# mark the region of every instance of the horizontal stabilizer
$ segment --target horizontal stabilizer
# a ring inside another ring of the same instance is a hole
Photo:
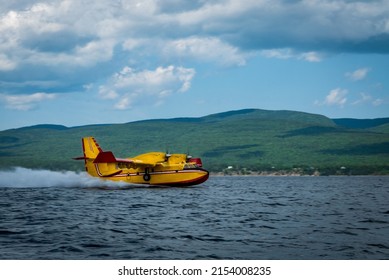
[[[118,161],[116,159],[112,152],[108,151],[104,152],[100,152],[94,161],[94,163],[114,163]]]
[[[90,159],[90,158],[83,156],[82,157],[78,157],[72,158],[75,160],[83,160]]]
[[[115,157],[111,151],[107,151],[105,152],[100,152],[94,161],[94,163],[129,163],[133,163],[134,161],[126,159],[116,158]]]

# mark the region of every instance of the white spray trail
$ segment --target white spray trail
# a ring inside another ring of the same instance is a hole
[[[9,170],[0,170],[0,187],[66,187],[119,187],[128,186],[128,184],[121,182],[106,181],[91,177],[85,172],[61,171],[41,170],[29,169],[21,167],[16,167]]]

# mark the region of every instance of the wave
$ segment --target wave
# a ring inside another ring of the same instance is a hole
[[[62,171],[57,171],[37,169],[31,169],[20,167],[15,167],[8,170],[0,170],[0,187],[36,188],[41,187],[122,187],[130,185],[123,182],[116,182],[103,180],[89,176],[86,172]]]

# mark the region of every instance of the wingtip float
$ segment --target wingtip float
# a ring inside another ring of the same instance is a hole
[[[202,168],[202,162],[200,158],[193,158],[185,154],[171,154],[160,152],[152,152],[139,155],[132,158],[116,158],[111,151],[103,151],[97,142],[94,137],[82,137],[83,157],[73,158],[76,160],[84,160],[86,170],[91,176],[116,181],[122,181],[134,184],[160,185],[165,186],[188,186],[200,184],[206,181],[209,176],[209,172]]]

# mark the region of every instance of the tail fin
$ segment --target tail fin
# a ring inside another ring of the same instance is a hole
[[[83,157],[73,158],[79,160],[85,160],[85,168],[88,173],[92,176],[97,177],[106,177],[114,175],[121,172],[121,171],[116,170],[115,166],[116,160],[112,152],[103,152],[96,140],[92,137],[83,137],[82,140],[83,153]]]
[[[103,151],[99,145],[93,137],[84,137],[83,139],[82,137],[82,142],[84,157],[90,159],[95,159],[101,151],[102,153]]]
[[[84,158],[86,172],[95,177],[99,177],[99,175],[97,171],[95,166],[94,161],[99,154],[99,153],[103,152],[102,150],[96,141],[93,137],[84,137],[82,139],[83,157],[75,158],[80,160]]]

